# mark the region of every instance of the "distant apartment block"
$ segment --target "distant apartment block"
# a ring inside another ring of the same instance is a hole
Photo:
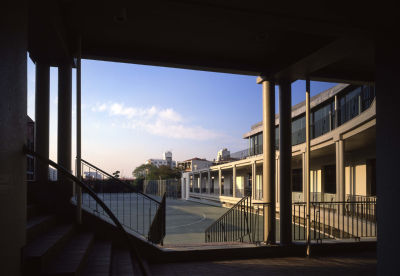
[[[173,160],[172,159],[172,153],[171,151],[167,151],[163,153],[163,158],[161,159],[148,159],[145,164],[151,164],[157,167],[163,166],[167,166],[171,168],[175,168],[177,166],[177,162]]]

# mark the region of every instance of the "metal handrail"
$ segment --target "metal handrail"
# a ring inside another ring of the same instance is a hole
[[[123,184],[124,185],[129,188],[132,189],[132,187],[123,181],[111,175],[94,165],[83,159],[81,159],[81,162],[85,163],[86,165],[90,166],[104,174],[116,181]],[[137,190],[136,193],[140,194],[145,197],[159,204],[160,204],[160,202],[153,198]]]
[[[163,246],[163,241],[166,234],[166,223],[165,219],[166,207],[166,193],[164,193],[164,194],[161,201],[160,207],[159,207],[155,216],[150,226],[148,233],[149,240],[153,241],[155,243],[159,243]]]
[[[311,239],[322,242],[323,239],[336,239],[355,238],[357,241],[364,237],[376,237],[377,233],[376,200],[366,200],[362,201],[343,201],[321,202],[311,202],[311,223],[310,228]],[[304,229],[306,221],[306,203],[302,202],[297,202],[292,204],[292,213],[293,235],[293,240],[305,240],[306,237]]]
[[[122,186],[122,200],[119,200],[118,191],[117,194],[117,207],[114,211],[124,227],[141,235],[151,242],[157,244],[162,242],[165,235],[165,230],[163,230],[164,225],[160,223],[160,218],[156,217],[162,214],[165,216],[166,211],[160,211],[162,203],[147,195],[139,191],[130,185],[116,177],[113,176],[87,161],[81,159],[82,161],[79,166],[82,166],[82,172],[84,172],[83,166],[88,168],[90,177],[90,172],[93,169],[95,173],[95,177],[93,181],[91,177],[82,179],[83,182],[92,182],[88,185],[93,185],[95,191],[99,190],[100,193],[102,193],[103,201],[107,202],[105,196],[107,193],[109,196],[109,206],[112,207],[112,198],[111,194],[115,192],[116,185],[109,186],[108,181],[112,181],[116,184],[121,184],[119,190]],[[162,239],[153,239],[149,231],[151,226],[153,227],[153,231],[163,233]],[[132,212],[132,206],[136,205],[136,221],[131,217],[135,212]],[[127,202],[127,207],[131,210],[130,212],[127,208],[129,216],[125,216],[125,205]],[[84,203],[90,208],[91,204],[90,200]],[[97,205],[95,210],[100,216],[102,212],[97,212]],[[110,187],[115,190],[110,192]],[[143,202],[139,205],[139,199]],[[139,211],[143,212],[141,217]],[[163,220],[165,225],[165,217],[161,220]],[[104,192],[103,188],[109,192]],[[132,194],[137,195],[132,198]],[[120,203],[122,203],[122,208],[120,208]],[[118,215],[122,213],[122,218]],[[124,191],[125,187],[129,190]],[[97,178],[101,175],[101,179]],[[142,227],[138,226],[142,223]],[[155,230],[158,226],[159,229]]]
[[[256,219],[252,211],[251,198],[252,197],[246,196],[239,201],[230,209],[217,220],[208,227],[205,231],[205,242],[211,242],[215,241],[220,242],[237,241],[244,242],[244,238],[248,236],[250,242],[255,242],[254,235],[255,228],[253,223]]]
[[[248,198],[249,198],[249,196],[245,196],[247,197],[244,197],[233,206],[219,218],[206,229],[205,232],[206,232],[210,229],[220,221],[224,219],[227,216],[234,211],[234,209],[238,206]]]
[[[122,233],[124,237],[131,246],[134,251],[134,253],[138,260],[142,271],[146,275],[151,275],[151,274],[137,250],[135,242],[133,241],[122,225],[113,213],[101,199],[97,195],[92,189],[75,176],[71,174],[68,170],[51,160],[42,156],[34,151],[24,146],[23,150],[27,154],[29,154],[35,157],[39,160],[57,169],[62,174],[66,177],[73,181],[79,186],[87,193],[100,205],[110,218],[116,226],[118,230]]]

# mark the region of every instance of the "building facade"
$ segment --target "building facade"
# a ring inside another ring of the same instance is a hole
[[[171,168],[175,168],[177,166],[177,162],[173,160],[172,159],[172,153],[171,151],[167,151],[163,153],[163,158],[161,159],[148,159],[145,164],[151,164],[157,167],[163,166],[167,166]]]
[[[376,114],[375,91],[373,86],[359,86],[340,84],[311,98],[310,130],[311,134],[310,185],[311,201],[341,201],[372,197],[376,197],[376,152],[375,148],[376,138]],[[185,199],[204,200],[229,205],[234,204],[244,196],[251,196],[254,201],[263,201],[262,185],[263,177],[263,131],[261,122],[252,126],[250,131],[244,134],[243,138],[249,140],[249,148],[231,155],[238,156],[239,160],[218,164],[205,168],[191,171],[182,177],[182,190],[188,190]],[[305,102],[292,106],[292,156],[291,185],[293,202],[303,202],[305,198],[305,154],[306,150],[305,139]],[[276,203],[279,203],[279,115],[275,115],[276,153],[275,173],[276,185]],[[276,204],[278,210],[280,204]]]

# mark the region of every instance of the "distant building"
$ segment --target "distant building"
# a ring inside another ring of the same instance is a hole
[[[217,162],[229,159],[230,157],[230,151],[229,151],[225,148],[220,150],[219,149],[217,156],[217,160],[216,160]]]
[[[83,172],[83,175],[84,179],[98,180],[102,180],[103,179],[101,174],[97,172]]]
[[[178,166],[182,171],[189,172],[200,170],[206,168],[208,168],[213,165],[213,162],[209,161],[205,159],[201,159],[196,157],[185,161],[178,162]]]
[[[322,202],[364,200],[374,201],[376,197],[376,103],[374,86],[362,85],[339,84],[310,98],[310,195],[311,201]],[[213,201],[219,204],[235,204],[245,196],[251,196],[253,201],[264,201],[263,194],[263,126],[260,122],[250,127],[252,128],[242,136],[248,141],[249,148],[231,154],[227,149],[220,150],[215,163],[207,169],[194,165],[193,161],[189,160],[183,166],[186,172],[182,174],[182,198],[188,199]],[[292,107],[292,125],[291,129],[292,157],[291,171],[292,187],[292,202],[304,202],[307,197],[305,185],[305,177],[308,171],[305,165],[306,139],[305,101]],[[279,114],[275,114],[275,131],[276,191],[280,192],[279,171]],[[275,196],[276,205],[279,209],[279,196]]]
[[[175,168],[177,166],[177,162],[172,160],[172,153],[171,151],[167,151],[163,153],[163,159],[148,159],[145,164],[151,164],[157,167],[163,166],[167,166],[171,168]]]

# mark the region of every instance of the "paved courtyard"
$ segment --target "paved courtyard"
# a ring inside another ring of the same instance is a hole
[[[164,242],[164,246],[177,245],[187,245],[205,243],[205,230],[214,222],[230,209],[222,207],[184,200],[167,198],[166,207],[166,235]],[[148,199],[143,200],[143,196],[137,197],[135,193],[130,194],[112,193],[97,194],[98,195],[127,229],[131,229],[145,236],[147,235],[150,226],[153,218],[157,210],[157,204],[151,204]],[[97,214],[102,214],[102,210],[91,197],[84,193],[83,198],[83,206],[92,212],[98,210]],[[254,215],[252,219],[258,218],[257,225],[258,230],[256,239],[262,240],[263,225],[263,217]],[[279,240],[279,220],[277,217],[276,224],[276,239]],[[304,229],[296,225],[296,232],[301,234]],[[160,202],[162,198],[151,196]]]
[[[229,209],[225,208],[212,206],[189,201],[179,200],[167,199],[166,226],[166,236],[163,244],[180,244],[203,243],[205,239],[204,230]]]

